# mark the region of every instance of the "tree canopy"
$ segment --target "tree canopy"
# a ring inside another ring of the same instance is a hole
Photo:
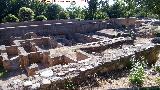
[[[13,18],[13,16],[19,19],[21,20],[19,21],[24,21],[19,13],[20,10],[23,6],[31,10],[28,11],[32,11],[29,13],[33,13],[35,14],[30,17],[32,20],[36,19],[37,16],[44,16],[49,20],[61,19],[63,16],[63,19],[78,19],[76,18],[83,19],[91,20],[96,19],[107,19],[108,17],[111,18],[118,18],[123,17],[121,18],[132,17],[141,17],[139,18],[147,17],[160,18],[160,0],[114,0],[114,4],[113,5],[109,5],[109,0],[92,0],[88,1],[88,7],[85,7],[83,8],[75,6],[75,4],[71,3],[70,7],[69,7],[66,9],[57,4],[53,4],[45,3],[45,0],[44,0],[41,2],[38,0],[0,0],[0,6],[1,4],[0,13],[0,21],[1,23],[3,19],[8,16]],[[41,19],[45,17],[40,17]],[[25,20],[29,20],[31,19],[27,19]]]

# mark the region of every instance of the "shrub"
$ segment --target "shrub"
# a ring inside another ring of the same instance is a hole
[[[26,7],[22,7],[21,9],[20,7],[19,13],[19,17],[20,17],[22,21],[26,21],[33,20],[35,14],[34,13],[31,9]]]
[[[43,15],[40,15],[36,17],[35,20],[38,21],[43,21],[48,19]]]
[[[138,62],[137,61],[131,70],[131,72],[129,76],[129,80],[132,85],[141,86],[143,84],[144,80],[144,69],[142,64]]]
[[[19,22],[19,20],[15,15],[9,14],[5,17],[4,17],[3,21],[6,22]]]
[[[61,11],[59,14],[59,19],[68,19],[68,15],[65,11]]]

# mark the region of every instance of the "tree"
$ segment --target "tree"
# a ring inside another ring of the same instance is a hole
[[[19,20],[15,15],[9,14],[2,20],[5,22],[19,22]]]
[[[79,19],[84,19],[84,15],[83,8],[74,6],[71,5],[68,9],[67,7],[67,11],[69,15],[70,19],[81,18]]]
[[[104,0],[106,1],[101,0],[99,3],[98,8],[103,12],[107,12],[109,8],[109,0]]]
[[[31,9],[26,7],[21,7],[23,8],[20,8],[19,12],[19,16],[21,20],[22,21],[26,21],[33,20],[35,14],[34,13]]]
[[[135,3],[139,0],[119,0],[119,2],[124,2],[125,3],[125,7],[126,15],[124,16],[128,17],[135,16],[136,12],[136,10],[137,4]]]
[[[95,19],[102,19],[103,20],[108,19],[108,17],[107,13],[103,12],[100,8],[100,10],[97,10]]]
[[[34,1],[32,0],[10,0],[8,11],[8,13],[14,14],[14,15],[18,16],[19,9],[22,7],[29,7],[31,5],[31,1]]]
[[[160,1],[160,0],[140,0],[140,2],[141,6],[142,6],[147,9],[147,12],[152,12],[154,14],[158,15],[160,19],[160,3],[159,5]]]
[[[62,7],[61,6],[56,4],[51,4],[53,5],[49,5],[47,10],[46,13],[47,18],[51,20],[59,19],[59,14],[62,10]]]
[[[108,0],[103,1],[101,0],[98,4],[96,13],[95,18],[96,19],[108,19],[108,17],[107,12],[109,7]]]
[[[123,5],[118,2],[116,2],[111,6],[110,7],[107,13],[109,14],[107,15],[111,18],[117,18],[124,17],[125,13]]]
[[[49,4],[41,2],[37,0],[33,0],[30,5],[29,7],[33,10],[36,16],[41,15],[45,15],[46,13],[47,8]]]
[[[89,6],[87,11],[89,12],[86,12],[86,13],[88,17],[85,19],[93,20],[95,17],[95,12],[96,14],[98,4],[98,0],[91,0],[88,2]]]
[[[70,8],[67,8],[67,11],[69,15],[70,19],[75,19],[77,16],[75,12],[75,7],[76,9],[75,4],[70,3],[72,4],[68,7]]]
[[[7,15],[8,11],[9,1],[11,0],[0,0],[0,23],[2,21],[2,17],[3,18]]]

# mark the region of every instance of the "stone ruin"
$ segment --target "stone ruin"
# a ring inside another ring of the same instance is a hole
[[[135,43],[135,40],[127,33],[123,31],[116,29],[111,28],[107,29],[103,29],[88,33],[74,33],[70,36],[63,35],[49,36],[51,35],[45,36],[40,36],[33,32],[28,32],[22,36],[16,37],[12,37],[9,41],[9,45],[0,45],[0,66],[2,67],[10,73],[11,77],[4,81],[0,88],[6,90],[11,90],[16,89],[21,90],[33,90],[37,89],[44,90],[54,90],[65,89],[65,84],[70,80],[76,85],[81,85],[87,78],[92,77],[97,73],[109,72],[113,70],[121,69],[127,66],[131,57],[134,56],[138,58],[144,57],[150,65],[154,64],[157,61],[160,47],[160,45],[149,42],[139,43]],[[135,23],[136,22],[130,22]],[[127,25],[128,27],[128,22]]]

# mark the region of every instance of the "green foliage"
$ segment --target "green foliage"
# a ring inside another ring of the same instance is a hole
[[[93,20],[95,18],[95,14],[97,10],[98,2],[98,0],[91,0],[88,2],[89,6],[87,11],[89,12],[85,14],[87,15],[86,19]]]
[[[26,21],[33,20],[35,14],[34,13],[31,9],[26,7],[21,7],[23,8],[20,8],[19,12],[19,16],[21,20],[22,21]]]
[[[142,63],[138,62],[137,62],[133,65],[133,69],[132,67],[129,77],[129,80],[132,85],[141,86],[143,84],[145,76],[144,78],[144,76],[145,72],[144,74],[144,69]]]
[[[160,0],[114,0],[115,3],[114,4],[110,6],[108,0],[99,0],[101,1],[95,0],[91,0],[88,2],[88,6],[87,8],[83,8],[77,7],[73,4],[66,10],[67,12],[63,13],[64,9],[59,5],[55,4],[49,4],[42,2],[41,2],[38,0],[0,0],[0,6],[1,4],[0,13],[0,22],[1,22],[3,18],[10,14],[20,17],[21,21],[25,21],[32,20],[35,13],[35,16],[44,15],[50,20],[60,19],[61,16],[59,16],[60,12],[63,12],[62,14],[63,18],[67,19],[69,15],[70,19],[72,19],[78,18],[90,20],[97,19],[105,19],[109,17],[112,18],[129,17],[134,16],[142,18],[144,17],[155,18],[160,18]],[[21,16],[19,12],[20,8],[22,8],[23,7],[27,7],[33,10],[33,13],[31,10],[27,9],[24,9],[23,13],[25,12],[25,16],[24,14]],[[26,11],[24,10],[28,10],[30,11]],[[33,14],[31,15],[28,14]]]
[[[145,12],[145,14],[148,18],[149,17],[157,18],[157,14],[158,15],[160,19],[160,8],[159,10],[160,7],[159,2],[160,4],[160,0],[134,0],[135,5],[136,4],[135,8],[137,9],[137,8],[141,10],[138,12]],[[128,2],[128,0],[125,1]]]
[[[29,6],[35,13],[36,16],[41,15],[45,15],[47,10],[47,8],[49,5],[49,4],[41,2],[38,0],[33,0]]]
[[[103,12],[106,13],[108,10],[110,6],[109,5],[109,1],[107,0],[102,1],[102,0],[99,2],[98,8]]]
[[[43,15],[40,15],[36,17],[35,20],[38,21],[43,21],[48,19]]]
[[[67,9],[68,14],[71,20],[72,19],[79,18],[83,19],[84,17],[84,15],[83,8],[77,7],[73,5],[72,5],[68,8]]]
[[[9,14],[2,20],[5,22],[19,22],[19,20],[15,15]]]
[[[72,12],[68,12],[69,14],[70,19],[75,19],[76,18],[76,14]]]
[[[100,10],[99,9],[96,13],[96,18],[94,19],[99,19],[103,20],[108,19],[108,17],[107,13],[103,12]]]
[[[136,64],[136,67],[132,68],[131,72],[129,76],[129,81],[132,83],[130,84],[141,86],[143,84],[144,76],[144,70],[142,66],[143,65],[137,66]]]
[[[68,19],[68,15],[67,12],[63,11],[62,10],[59,14],[59,19]]]
[[[19,9],[22,7],[30,7],[30,6],[32,2],[32,0],[10,0],[9,4],[6,6],[8,6],[7,10],[8,8],[8,11],[7,13],[11,14],[10,13],[14,15],[18,16]]]
[[[60,5],[56,4],[51,4],[53,5],[49,5],[46,12],[46,15],[49,20],[52,20],[59,19],[59,14],[63,9]]]
[[[141,3],[144,7],[148,9],[148,12],[152,12],[153,14],[157,14],[159,17],[160,19],[160,3],[159,5],[160,1],[160,0],[142,0]]]
[[[137,3],[136,5],[136,0],[124,0],[125,4],[125,13],[126,11],[125,16],[127,17],[131,17],[135,16],[136,7]]]
[[[109,17],[112,18],[117,18],[124,17],[125,14],[123,5],[117,2],[115,3],[109,8],[108,12],[107,12]]]
[[[0,0],[0,21],[2,21],[2,17],[3,18],[7,15],[8,11],[8,5],[10,0]]]

